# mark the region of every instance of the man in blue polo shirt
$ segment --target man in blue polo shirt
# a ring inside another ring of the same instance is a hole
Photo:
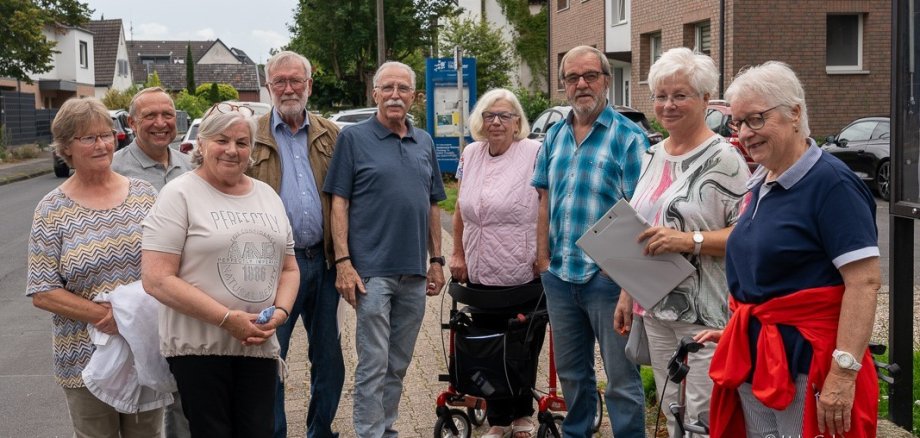
[[[397,417],[403,379],[411,359],[425,308],[425,295],[437,295],[444,283],[443,271],[444,259],[441,255],[440,211],[437,204],[445,195],[431,137],[425,132],[412,126],[406,115],[414,99],[415,74],[409,66],[397,62],[386,62],[375,73],[373,95],[378,107],[376,116],[345,129],[340,133],[323,189],[332,195],[332,223],[337,272],[336,287],[345,300],[356,308],[356,344],[358,363],[356,368],[353,419],[357,436],[364,438],[396,437],[393,427]]]
[[[562,429],[566,437],[590,437],[598,396],[594,365],[595,338],[599,344],[607,379],[605,397],[613,434],[618,438],[645,437],[644,397],[638,369],[623,355],[627,337],[614,331],[613,318],[621,287],[600,271],[597,265],[574,242],[618,200],[631,197],[640,174],[642,156],[649,146],[644,131],[607,105],[610,70],[609,62],[602,52],[587,46],[579,46],[570,50],[562,59],[559,70],[572,111],[566,120],[550,128],[538,157],[532,183],[540,194],[540,212],[538,219],[537,260],[546,294],[548,311],[554,332],[564,334],[555,339],[555,360],[568,410]]]

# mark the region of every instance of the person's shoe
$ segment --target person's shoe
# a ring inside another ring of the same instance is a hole
[[[526,437],[528,438],[533,437],[535,425],[530,417],[520,417],[522,418],[515,419],[512,423],[512,438],[521,438]]]
[[[513,426],[493,426],[488,430],[486,434],[482,435],[481,438],[503,438],[513,430]]]

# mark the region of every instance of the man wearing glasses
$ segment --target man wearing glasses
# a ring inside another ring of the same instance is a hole
[[[595,338],[599,344],[607,379],[604,397],[613,433],[618,438],[645,437],[644,397],[638,368],[624,356],[627,337],[614,331],[613,317],[621,288],[599,270],[598,266],[575,244],[576,240],[620,199],[631,197],[640,174],[642,157],[649,145],[643,131],[607,104],[610,64],[603,53],[592,47],[580,46],[570,50],[562,59],[559,70],[572,111],[564,123],[557,123],[547,131],[544,144],[538,156],[532,182],[540,196],[537,232],[537,262],[547,299],[547,307],[554,332],[566,334],[555,339],[555,360],[568,410],[563,426],[564,436],[590,436],[598,397],[594,366]]]
[[[410,362],[425,309],[425,295],[437,295],[444,284],[443,267],[445,262],[441,254],[440,213],[437,202],[446,198],[432,140],[425,131],[415,128],[407,119],[407,112],[414,100],[415,74],[407,64],[388,62],[380,66],[375,74],[373,95],[378,107],[375,117],[349,127],[340,134],[324,188],[332,197],[333,227],[337,270],[336,289],[356,310],[356,344],[358,363],[356,368],[353,417],[356,435],[362,438],[396,437],[395,427],[403,380]]]
[[[167,182],[186,172],[193,170],[194,166],[187,155],[168,147],[177,135],[176,120],[176,112],[173,100],[162,87],[150,87],[141,90],[133,97],[129,107],[129,125],[136,135],[134,141],[113,155],[112,170],[124,176],[149,181],[159,192]],[[164,430],[166,438],[185,438],[190,437],[188,422],[183,414],[179,394],[174,392],[174,402],[166,407],[164,414]]]
[[[286,358],[291,336],[298,320],[302,320],[308,336],[308,358],[310,362],[310,395],[306,421],[308,437],[335,437],[332,427],[344,384],[344,366],[336,316],[339,299],[335,286],[336,271],[333,263],[333,243],[330,222],[330,197],[320,191],[332,156],[339,128],[334,124],[305,110],[312,87],[311,66],[306,58],[294,52],[281,51],[266,62],[265,71],[273,106],[272,111],[258,119],[254,145],[251,155],[254,163],[247,173],[251,176],[267,183],[279,193],[292,226],[295,244],[295,256],[300,272],[300,284],[297,298],[286,322],[277,329],[281,357]],[[279,380],[275,399],[275,437],[287,437],[287,426],[284,405],[284,385]]]
[[[123,175],[148,181],[159,191],[169,181],[193,168],[188,156],[170,148],[169,144],[176,138],[176,110],[172,99],[162,87],[150,87],[139,91],[132,99],[129,108],[129,124],[136,136],[133,142],[114,154],[112,168],[116,172]]]

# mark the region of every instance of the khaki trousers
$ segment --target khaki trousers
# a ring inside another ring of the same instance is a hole
[[[63,388],[74,429],[74,438],[158,438],[162,435],[163,415],[163,408],[133,414],[122,414],[97,398],[84,387],[82,388]]]

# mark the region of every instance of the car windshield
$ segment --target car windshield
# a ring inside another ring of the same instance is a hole
[[[189,129],[188,133],[187,138],[188,139],[193,141],[197,139],[197,133],[199,126],[199,124],[193,124]]]

